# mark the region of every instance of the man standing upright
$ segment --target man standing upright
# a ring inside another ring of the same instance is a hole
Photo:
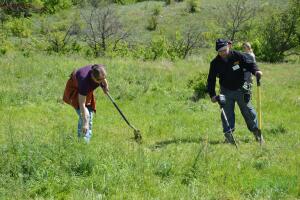
[[[104,66],[99,64],[95,64],[93,65],[89,65],[78,69],[73,71],[66,85],[63,98],[64,101],[74,107],[79,117],[78,124],[78,138],[83,137],[87,143],[89,142],[92,135],[92,124],[93,112],[96,112],[96,102],[93,91],[100,86],[105,94],[108,92],[108,84],[106,78],[106,72]]]
[[[229,123],[229,128],[223,116],[221,116],[223,128],[224,135],[227,142],[233,143],[232,138],[229,134],[235,130],[235,116],[234,109],[236,101],[238,105],[249,130],[254,134],[256,141],[263,143],[264,141],[261,132],[258,128],[257,116],[254,108],[251,103],[250,99],[246,98],[245,92],[243,88],[244,82],[244,69],[245,69],[255,75],[257,79],[261,79],[262,73],[254,62],[247,62],[246,57],[242,53],[229,49],[228,42],[223,39],[218,39],[216,42],[216,50],[218,54],[211,62],[208,77],[207,84],[207,88],[212,102],[217,102],[217,96],[215,90],[216,78],[219,78],[220,89],[220,93],[226,96],[226,103],[223,108],[227,116],[227,119]]]

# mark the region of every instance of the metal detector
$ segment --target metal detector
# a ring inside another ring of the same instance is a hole
[[[221,113],[224,119],[226,124],[229,129],[229,135],[228,133],[225,133],[225,135],[227,134],[228,138],[226,136],[225,136],[227,140],[228,139],[229,139],[229,142],[235,145],[235,146],[238,150],[238,147],[235,140],[233,135],[233,131],[230,126],[225,112],[224,109],[225,103],[226,105],[226,100],[225,95],[220,94],[220,95],[217,96],[217,100],[220,106]]]

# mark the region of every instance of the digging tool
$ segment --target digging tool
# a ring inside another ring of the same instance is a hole
[[[226,99],[224,95],[221,94],[217,96],[217,100],[220,106],[221,113],[223,117],[228,128],[229,128],[229,142],[234,144],[237,149],[238,149],[238,147],[234,138],[232,129],[231,128],[228,121],[226,114],[224,110],[224,106],[226,102]],[[228,133],[224,133],[227,134],[228,134]],[[227,136],[226,138],[228,139]]]
[[[136,129],[133,125],[131,125],[127,119],[118,106],[108,92],[106,94],[115,107],[118,111],[122,117],[129,127],[131,127],[134,131],[134,138],[137,142],[141,142],[142,138],[140,131],[141,130]]]

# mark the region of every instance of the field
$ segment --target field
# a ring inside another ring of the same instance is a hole
[[[266,142],[265,146],[261,146],[255,142],[251,133],[247,130],[238,108],[236,108],[237,121],[235,134],[239,147],[238,151],[233,145],[223,144],[219,107],[211,102],[208,98],[192,101],[193,89],[188,87],[189,80],[193,80],[199,72],[208,73],[209,63],[195,59],[172,62],[164,60],[149,62],[127,59],[88,59],[77,56],[46,55],[42,53],[36,53],[29,57],[25,57],[20,53],[11,53],[1,57],[0,90],[0,199],[223,199],[300,199],[300,67],[295,64],[272,64],[258,63],[264,74],[262,81],[263,132]],[[132,140],[133,132],[125,123],[102,91],[97,90],[97,112],[94,119],[93,136],[90,144],[76,140],[77,115],[70,106],[61,103],[61,99],[66,81],[72,69],[83,66],[90,63],[104,63],[107,67],[111,94],[131,122],[142,131],[143,144],[137,144]],[[253,103],[255,104],[256,87],[254,87]]]

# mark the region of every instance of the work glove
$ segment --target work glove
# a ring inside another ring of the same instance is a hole
[[[256,71],[255,75],[257,80],[259,81],[261,78],[263,73],[260,71]]]

